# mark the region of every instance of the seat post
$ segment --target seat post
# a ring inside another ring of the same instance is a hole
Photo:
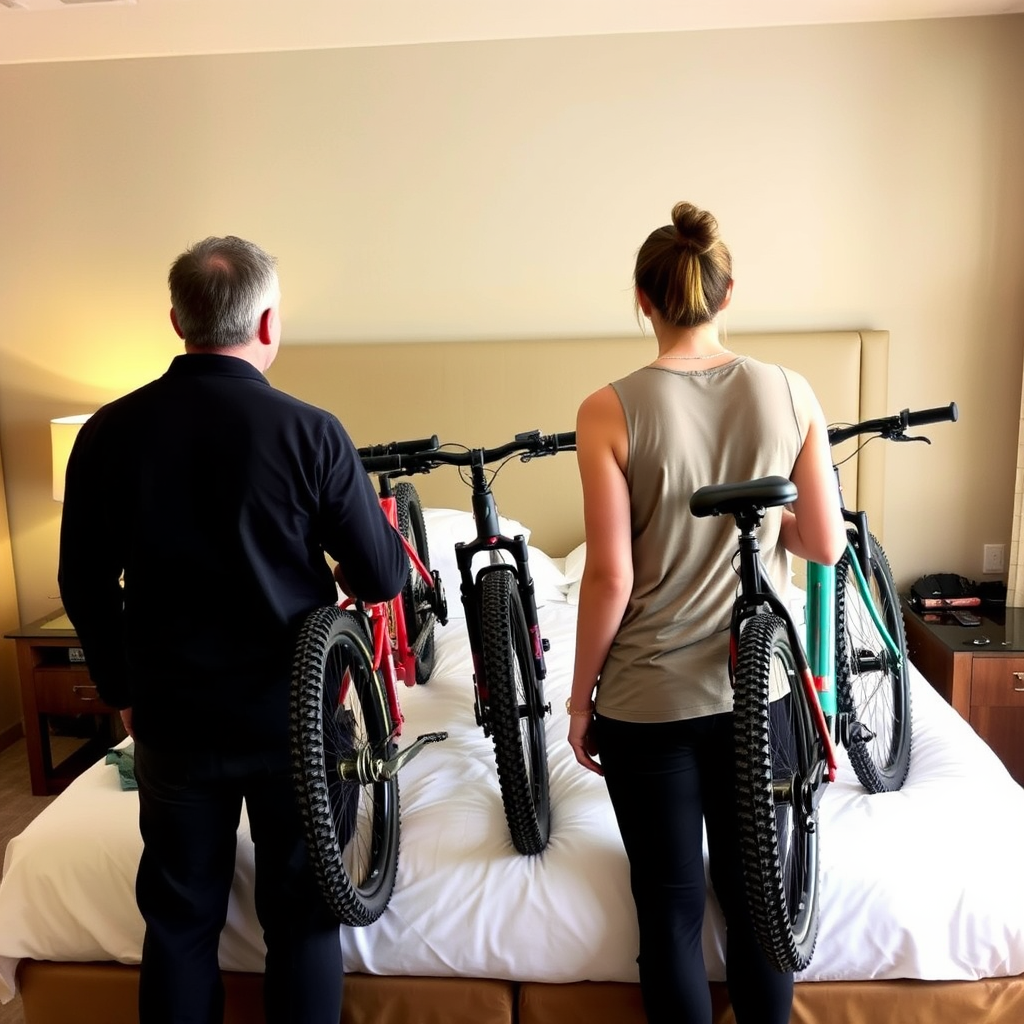
[[[759,555],[760,547],[755,532],[762,522],[765,509],[756,508],[735,512],[735,519],[740,531],[739,540],[740,563],[739,572],[743,595],[752,596],[761,590],[761,571]]]

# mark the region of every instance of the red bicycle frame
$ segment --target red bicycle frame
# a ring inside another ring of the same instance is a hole
[[[404,719],[398,697],[398,682],[410,687],[416,685],[416,655],[409,642],[403,596],[401,592],[388,602],[362,602],[362,608],[369,624],[373,645],[373,666],[382,676],[396,736],[401,734]],[[434,584],[431,574],[408,539],[398,530],[396,498],[392,495],[378,497],[380,505],[388,520],[399,535],[413,568],[429,587],[433,588]],[[347,609],[356,604],[356,599],[347,597],[340,602],[340,608]]]

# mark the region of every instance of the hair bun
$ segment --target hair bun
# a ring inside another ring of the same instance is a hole
[[[698,255],[702,255],[708,252],[718,240],[718,224],[713,215],[687,202],[678,202],[672,210],[672,220],[684,247],[690,249]]]

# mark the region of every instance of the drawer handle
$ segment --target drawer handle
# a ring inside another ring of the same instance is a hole
[[[75,685],[71,688],[73,693],[79,700],[86,701],[94,701],[99,700],[95,685],[88,686],[86,685]],[[92,692],[92,696],[85,696],[82,692],[87,690]]]
[[[1012,674],[1018,685],[1014,685],[1015,692],[1024,692],[1024,672],[1015,671]]]

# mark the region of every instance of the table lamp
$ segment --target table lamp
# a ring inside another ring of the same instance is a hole
[[[58,502],[63,502],[64,496],[66,467],[71,450],[81,425],[88,419],[90,414],[79,414],[50,420],[52,460],[52,487],[53,499]]]

